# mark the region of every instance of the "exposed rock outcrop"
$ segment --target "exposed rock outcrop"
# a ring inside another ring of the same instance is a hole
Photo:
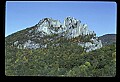
[[[46,36],[57,34],[59,35],[54,38],[61,37],[61,36],[63,37],[67,39],[67,40],[76,38],[77,37],[83,37],[83,38],[85,37],[86,39],[86,35],[87,37],[88,35],[87,40],[80,40],[78,41],[78,45],[79,45],[85,48],[86,53],[87,52],[97,49],[101,48],[102,46],[101,40],[100,40],[96,37],[96,33],[94,31],[90,31],[88,28],[87,24],[82,24],[81,21],[76,19],[72,17],[66,17],[63,24],[60,24],[62,23],[58,20],[54,20],[51,18],[45,18],[41,20],[40,20],[38,24],[37,23],[34,31],[33,29],[28,31],[29,34],[33,32],[36,34],[34,35],[28,36],[32,38],[32,40],[28,40],[25,42],[24,43],[24,44],[18,45],[18,42],[19,41],[14,42],[14,45],[17,45],[19,46],[17,47],[21,49],[21,45],[22,45],[23,49],[29,48],[30,49],[45,48],[47,47],[46,41],[52,40],[52,41],[56,39],[53,38],[49,38],[45,40],[44,39],[45,36],[48,35]],[[41,40],[36,43],[34,40],[34,39],[39,40]],[[57,46],[61,45],[58,43],[56,44],[52,44],[56,46]],[[42,43],[40,42],[43,41]]]

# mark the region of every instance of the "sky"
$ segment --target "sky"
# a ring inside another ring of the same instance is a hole
[[[5,13],[5,36],[7,36],[11,34],[29,27],[36,25],[39,21],[40,20],[47,17],[48,18],[52,17],[53,19],[58,20],[60,20],[62,24],[64,20],[64,19],[69,16],[73,17],[81,21],[82,24],[86,24],[88,25],[88,29],[95,32],[97,36],[100,36],[105,34],[109,34],[113,33],[116,34],[117,14],[117,6],[116,2],[111,2],[89,1],[52,1],[22,1],[8,1],[6,2]]]

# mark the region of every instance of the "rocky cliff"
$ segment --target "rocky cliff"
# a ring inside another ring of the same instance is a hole
[[[88,28],[87,24],[82,24],[81,21],[76,19],[72,17],[66,17],[63,24],[60,24],[62,23],[58,20],[55,20],[51,18],[45,18],[41,20],[34,26],[30,28],[25,29],[23,34],[22,30],[20,33],[19,31],[20,35],[21,33],[20,38],[16,36],[14,40],[11,42],[10,43],[11,45],[16,47],[20,49],[32,49],[43,48],[47,48],[47,44],[48,46],[53,41],[52,46],[55,45],[59,46],[61,44],[56,42],[55,41],[62,38],[63,38],[68,41],[71,41],[76,43],[80,46],[84,47],[84,50],[87,52],[98,49],[102,47],[102,43],[101,40],[100,40],[96,37],[96,33],[94,31],[90,31]],[[15,36],[15,34],[12,34],[12,36]],[[10,36],[6,37],[10,39]]]

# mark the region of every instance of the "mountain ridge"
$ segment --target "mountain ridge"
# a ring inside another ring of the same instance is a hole
[[[46,76],[75,77],[107,77],[115,77],[116,75],[116,44],[112,44],[105,46],[104,45],[103,46],[104,40],[102,44],[102,39],[98,37],[96,37],[96,33],[94,33],[90,34],[90,32],[87,27],[80,23],[80,25],[76,26],[75,21],[77,21],[72,18],[68,18],[65,23],[63,27],[63,32],[58,30],[61,28],[57,27],[61,24],[56,23],[55,22],[53,26],[50,26],[47,22],[43,22],[39,24],[41,25],[35,24],[37,25],[22,30],[12,34],[5,38],[5,75],[8,76]],[[51,20],[51,22],[53,21],[55,20]]]
[[[109,45],[112,44],[116,44],[116,34],[106,34],[98,37],[102,42],[103,46]]]
[[[43,48],[44,46],[44,48],[51,43],[51,41],[59,39],[63,37],[69,41],[69,40],[74,39],[74,43],[75,42],[80,46],[84,47],[86,52],[87,52],[97,49],[101,48],[102,46],[101,40],[98,39],[98,37],[96,37],[96,33],[93,31],[89,30],[87,24],[82,24],[80,20],[78,20],[73,17],[66,17],[63,24],[60,24],[62,23],[58,20],[55,20],[51,18],[45,18],[39,21],[35,26],[28,28],[25,29],[17,32],[10,36],[14,36],[16,37],[11,37],[12,40],[7,40],[10,41],[11,41],[11,45],[14,46],[15,46],[20,49],[30,48],[31,49]]]

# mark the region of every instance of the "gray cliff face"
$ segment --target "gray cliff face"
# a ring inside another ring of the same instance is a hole
[[[75,38],[81,36],[91,36],[87,42],[83,42],[79,41],[78,44],[79,45],[83,47],[84,47],[85,51],[88,52],[93,50],[98,49],[102,47],[102,43],[100,39],[99,41],[98,38],[97,38],[95,33],[93,32],[95,31],[90,31],[88,28],[87,24],[81,24],[81,21],[76,19],[72,17],[66,17],[63,24],[60,24],[62,23],[58,20],[54,20],[51,18],[45,18],[39,21],[39,22],[36,26],[35,30],[29,30],[28,32],[30,35],[33,31],[36,35],[32,35],[28,37],[35,38],[35,36],[39,37],[35,39],[42,41],[40,40],[44,40],[41,38],[44,38],[47,34],[47,36],[57,34],[59,35],[56,37],[55,38],[60,38],[58,37],[62,36],[67,39],[70,39]],[[25,48],[33,49],[42,48],[46,48],[47,46],[48,45],[44,43],[44,44],[40,42],[36,42],[33,40],[28,40],[23,43],[25,44],[19,44],[19,41],[16,41],[12,44],[15,46],[17,46],[17,48],[22,49],[27,49]],[[51,41],[53,38],[49,38],[46,40]],[[56,44],[52,44],[55,45],[59,46],[60,44],[58,43]]]
[[[63,26],[60,22],[61,21],[56,20],[53,20],[52,18],[45,18],[41,20],[40,20],[38,24],[37,25],[38,28],[35,30],[38,32],[43,32],[47,34],[48,35],[53,34],[57,34],[62,32],[62,27],[63,29],[62,25]]]
[[[74,38],[79,36],[80,35],[84,36],[85,35],[95,34],[94,31],[92,31],[88,30],[87,24],[81,24],[81,21],[78,20],[72,17],[67,17],[64,22],[64,28],[66,28],[67,32],[67,38]]]

